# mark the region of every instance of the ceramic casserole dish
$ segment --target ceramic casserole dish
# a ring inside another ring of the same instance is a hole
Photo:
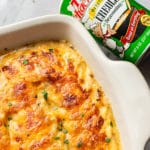
[[[148,87],[143,77],[137,68],[132,64],[128,62],[118,61],[113,61],[107,58],[103,53],[99,47],[91,36],[78,21],[68,16],[60,15],[55,15],[53,16],[46,16],[30,20],[16,24],[3,27],[0,28],[0,49],[9,48],[7,49],[14,48],[25,45],[25,44],[43,40],[57,40],[61,39],[66,40],[73,44],[73,45],[85,59],[92,69],[96,78],[102,86],[106,94],[109,98],[114,114],[120,134],[122,146],[124,150],[140,150],[144,149],[145,144],[150,136],[150,97],[150,92]]]

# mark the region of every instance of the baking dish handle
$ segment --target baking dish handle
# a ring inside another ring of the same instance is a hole
[[[127,125],[128,129],[127,129],[130,136],[130,142],[132,145],[132,149],[136,150],[140,150],[144,149],[144,146],[146,142],[150,136],[150,90],[144,78],[138,69],[132,64],[127,62],[119,61],[111,61],[110,65],[110,69],[112,74],[111,82],[115,89],[116,89],[117,93],[116,93],[118,101],[116,99],[116,105],[117,103],[123,113],[122,117],[123,116]]]

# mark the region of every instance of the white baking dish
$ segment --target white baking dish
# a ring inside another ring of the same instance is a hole
[[[80,53],[86,60],[93,70],[96,78],[100,83],[103,87],[106,94],[109,97],[118,126],[120,132],[122,145],[124,150],[142,150],[147,140],[150,136],[150,92],[148,87],[143,77],[137,68],[132,64],[127,62],[117,61],[112,61],[107,58],[90,35],[79,22],[74,19],[70,17],[66,16],[54,15],[56,16],[46,16],[12,25],[7,26],[0,28],[0,49],[7,48],[15,48],[22,45],[36,41],[42,40],[53,39],[64,39],[69,41],[78,49]]]

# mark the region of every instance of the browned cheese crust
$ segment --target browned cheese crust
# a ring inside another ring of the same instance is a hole
[[[1,57],[0,64],[0,150],[79,150],[77,149],[86,150],[120,150],[120,142],[119,135],[110,106],[109,102],[101,87],[94,78],[92,71],[83,58],[72,46],[71,44],[65,41],[45,41],[22,47]]]

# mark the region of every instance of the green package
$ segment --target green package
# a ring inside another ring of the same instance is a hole
[[[69,15],[74,17],[78,19],[88,30],[93,36],[96,40],[105,46],[122,59],[127,60],[136,64],[137,63],[142,60],[144,55],[150,50],[150,11],[143,7],[135,1],[131,0],[63,0],[60,9],[60,13]]]

